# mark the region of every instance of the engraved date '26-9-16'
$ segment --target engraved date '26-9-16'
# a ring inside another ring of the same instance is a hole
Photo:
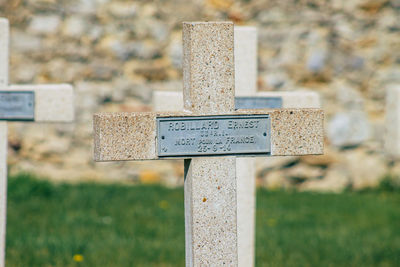
[[[159,156],[214,155],[226,154],[226,155],[258,153],[266,153],[270,152],[269,134],[269,119],[268,115],[236,115],[234,116],[224,116],[190,117],[158,118],[158,152]]]

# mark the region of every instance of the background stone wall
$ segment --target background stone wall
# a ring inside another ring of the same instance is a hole
[[[400,82],[400,0],[339,0],[331,1],[309,0],[277,0],[273,1],[249,0],[236,1],[226,0],[173,0],[169,1],[75,0],[0,0],[0,16],[9,18],[11,26],[11,51],[10,82],[15,83],[70,83],[74,85],[76,96],[76,123],[72,125],[11,123],[9,136],[10,172],[29,171],[52,179],[76,181],[81,179],[151,183],[160,181],[171,186],[183,184],[183,165],[181,161],[94,163],[92,159],[92,114],[101,111],[147,111],[152,109],[151,97],[154,90],[182,90],[182,65],[181,21],[232,20],[237,24],[257,26],[259,35],[259,90],[282,90],[312,89],[321,94],[326,117],[326,152],[324,156],[290,157],[257,159],[259,184],[271,188],[298,188],[302,190],[340,191],[349,188],[359,189],[377,185],[386,174],[399,175],[400,162],[386,157],[383,150],[384,130],[385,92],[387,87]]]

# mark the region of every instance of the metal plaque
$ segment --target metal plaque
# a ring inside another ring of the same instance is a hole
[[[235,108],[238,109],[267,109],[278,108],[282,108],[282,97],[235,97]]]
[[[158,157],[199,156],[228,155],[241,155],[270,154],[270,119],[269,115],[228,115],[226,116],[176,117],[161,117],[157,118],[157,134]]]
[[[0,91],[0,120],[23,120],[34,121],[34,91],[20,91],[16,92],[10,91]]]

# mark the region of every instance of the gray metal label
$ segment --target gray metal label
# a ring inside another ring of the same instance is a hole
[[[267,109],[278,108],[282,108],[282,97],[235,97],[235,108],[238,109]]]
[[[34,120],[34,91],[20,91],[16,92],[10,91],[0,91],[0,120],[30,120],[30,121]]]
[[[228,155],[240,155],[269,154],[271,150],[270,145],[270,119],[269,115],[229,115],[225,116],[175,117],[157,118],[157,127],[158,133],[157,137],[158,157],[199,156]]]

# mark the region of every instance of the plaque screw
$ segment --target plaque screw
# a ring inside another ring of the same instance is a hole
[[[161,136],[161,140],[162,138],[164,141],[165,137],[166,136]]]
[[[266,134],[264,131],[263,136],[267,136],[267,132]]]

